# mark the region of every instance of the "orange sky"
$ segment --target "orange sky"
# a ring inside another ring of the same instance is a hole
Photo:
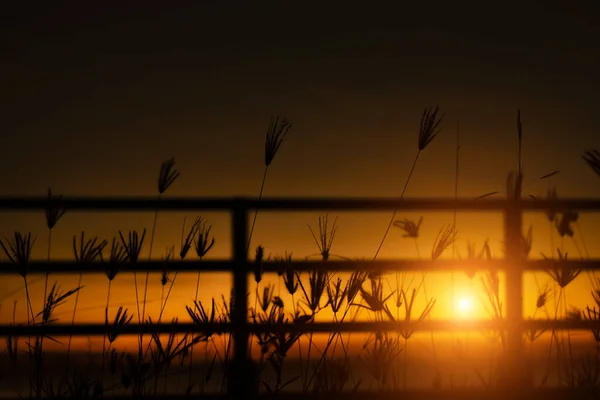
[[[294,123],[270,170],[265,189],[265,196],[399,196],[416,152],[419,120],[423,107],[439,104],[445,115],[441,133],[421,155],[405,197],[454,196],[456,125],[460,120],[459,197],[472,198],[491,191],[504,192],[507,172],[516,168],[516,109],[521,108],[523,125],[524,193],[543,197],[555,185],[561,197],[600,197],[600,179],[580,160],[584,150],[600,148],[597,121],[600,55],[595,49],[600,37],[595,6],[589,4],[559,8],[552,5],[536,6],[503,2],[493,11],[444,3],[432,14],[429,5],[416,4],[387,12],[375,8],[346,6],[347,17],[340,18],[337,7],[320,6],[319,11],[288,5],[231,8],[202,2],[195,5],[156,9],[85,12],[52,8],[36,14],[16,11],[6,26],[9,43],[0,71],[4,79],[0,168],[4,172],[0,195],[45,195],[48,187],[65,196],[156,196],[156,176],[161,162],[174,155],[181,175],[166,196],[257,196],[263,171],[264,135],[271,115],[286,115]],[[53,232],[52,259],[72,259],[72,237],[82,232],[110,239],[120,230],[152,228],[152,213],[67,213]],[[318,213],[259,214],[252,245],[262,244],[272,255],[289,252],[299,259],[318,252],[306,224],[316,227]],[[339,230],[331,252],[348,257],[372,257],[390,218],[388,213],[337,213]],[[468,240],[480,247],[487,238],[497,258],[502,255],[501,215],[459,213],[457,251],[464,255]],[[37,237],[33,257],[44,259],[48,237],[42,213],[4,213],[0,213],[0,237],[29,230]],[[100,321],[103,313],[106,279],[102,276],[84,276],[78,315],[80,321]],[[597,215],[581,214],[575,241],[554,239],[573,258],[579,258],[585,240],[591,257],[599,257]],[[153,257],[162,257],[167,246],[179,244],[184,213],[159,214]],[[230,256],[230,220],[225,213],[188,213],[188,222],[199,214],[211,222],[216,243],[209,256],[219,258]],[[10,321],[15,300],[18,318],[24,319],[21,278],[2,276],[0,321]],[[418,243],[423,258],[428,257],[437,232],[452,221],[452,213],[426,213]],[[164,318],[186,315],[184,307],[193,299],[195,277],[178,277]],[[427,291],[438,300],[432,316],[449,318],[448,274],[429,274]],[[550,228],[542,216],[527,216],[523,226],[533,225],[533,259],[550,252]],[[393,228],[379,258],[416,257],[415,243]],[[112,305],[136,308],[132,277],[121,274],[114,281]],[[228,292],[228,276],[202,273],[200,299],[204,301]],[[567,290],[569,303],[581,308],[591,302],[589,278],[583,273]],[[532,315],[537,289],[535,279],[525,279],[525,314]],[[153,316],[162,295],[158,277],[151,277],[148,310]],[[479,277],[470,282],[456,273],[457,292],[480,289]],[[41,305],[42,282],[31,277],[33,303]],[[77,277],[54,276],[66,290],[75,286]],[[57,311],[61,321],[70,321],[71,301]],[[400,213],[397,217],[418,220],[420,213]],[[547,181],[537,178],[557,169],[561,172]],[[477,9],[490,18],[470,18]],[[540,275],[537,282],[543,286],[548,278]]]

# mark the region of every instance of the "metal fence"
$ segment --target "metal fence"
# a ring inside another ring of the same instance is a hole
[[[231,213],[233,254],[230,260],[169,262],[169,271],[230,271],[233,275],[234,293],[248,293],[248,274],[254,269],[247,256],[249,214],[257,209],[273,212],[328,211],[462,211],[501,212],[503,216],[503,234],[505,245],[505,258],[490,263],[474,262],[473,267],[484,269],[492,267],[505,271],[506,276],[506,318],[502,321],[476,321],[456,323],[452,321],[433,321],[387,323],[355,322],[266,325],[248,322],[247,296],[236,296],[233,307],[231,323],[206,324],[178,323],[131,324],[124,328],[123,334],[214,331],[231,333],[234,341],[234,353],[229,380],[229,397],[242,398],[255,397],[258,377],[251,375],[252,363],[247,357],[250,334],[268,331],[293,332],[368,332],[401,330],[407,328],[424,331],[431,330],[473,330],[489,328],[506,330],[508,363],[501,386],[493,390],[461,389],[446,391],[412,391],[395,393],[402,398],[428,399],[455,398],[502,398],[519,396],[523,398],[593,398],[597,391],[565,389],[534,389],[524,368],[522,335],[526,329],[600,329],[597,321],[582,320],[576,321],[524,320],[522,309],[523,271],[545,270],[558,267],[553,260],[525,260],[521,258],[523,212],[554,210],[600,211],[600,200],[593,199],[531,200],[489,200],[342,198],[232,198],[173,198],[167,199],[127,198],[63,198],[62,204],[68,212],[101,211],[141,212],[156,211],[217,211]],[[311,271],[319,267],[331,271],[440,271],[463,270],[472,261],[450,261],[378,260],[362,262],[347,261],[287,262],[283,265],[275,261],[263,263],[264,272],[274,272],[283,267],[303,271]],[[0,324],[0,337],[38,335],[103,335],[107,330],[104,324],[66,324],[19,326]],[[28,263],[28,273],[104,273],[107,264],[89,264],[50,261]],[[48,205],[48,198],[1,198],[0,210],[15,212],[44,210]],[[164,270],[164,262],[149,261],[118,267],[123,272],[143,271],[158,272]],[[560,261],[560,268],[600,270],[600,260],[579,260],[575,261]],[[366,396],[361,392],[341,394],[311,394],[310,397],[327,397],[356,398]],[[1,262],[0,275],[18,274],[19,266]],[[300,393],[285,393],[278,397],[303,399],[308,397]],[[368,397],[391,398],[389,393],[369,393]]]

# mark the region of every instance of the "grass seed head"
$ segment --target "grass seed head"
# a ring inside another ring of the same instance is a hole
[[[174,245],[166,247],[166,254],[164,260],[165,264],[165,268],[161,271],[161,286],[166,286],[168,282],[170,282],[169,270],[167,269],[167,265],[170,261],[174,259],[175,249]]]
[[[273,300],[273,298],[275,290],[275,286],[270,284],[264,286],[262,296],[263,297],[259,296],[258,289],[256,295],[258,299],[258,303],[265,314],[269,306]]]
[[[418,238],[419,234],[419,230],[423,220],[423,217],[421,217],[416,225],[413,221],[407,219],[394,221],[394,226],[404,231],[403,238]]]
[[[335,219],[332,227],[329,232],[328,225],[328,215],[324,215],[326,216],[319,217],[318,221],[319,227],[319,236],[318,240],[317,237],[310,226],[309,224],[308,227],[313,237],[322,257],[323,261],[327,261],[331,253],[330,252],[337,229],[336,222],[337,224],[337,216]]]
[[[253,270],[254,274],[255,281],[257,284],[261,282],[263,273],[263,264],[262,266],[264,255],[264,247],[259,245],[256,249],[255,253],[254,272]]]
[[[289,267],[287,268],[286,268],[283,276],[284,282],[284,284],[287,290],[290,295],[294,295],[296,292],[298,288],[298,281],[296,278],[297,276],[294,270],[290,267]]]
[[[203,221],[198,229],[197,234],[197,239],[195,248],[197,256],[201,259],[208,253],[213,246],[215,242],[214,236],[209,240],[211,225],[207,226],[205,221]]]
[[[531,252],[533,239],[532,232],[532,227],[531,224],[528,230],[527,235],[521,235],[520,238],[519,246],[520,250],[519,252],[519,256],[521,260],[526,260]]]
[[[202,218],[200,217],[196,217],[184,241],[182,234],[182,239],[180,249],[180,257],[182,261],[184,259],[191,248],[195,238],[199,231],[201,226]],[[185,217],[182,229],[184,232],[185,228]]]
[[[458,230],[452,225],[448,225],[447,227],[439,231],[434,243],[431,256],[433,260],[437,260],[443,253],[443,252],[455,242],[457,238]]]
[[[123,246],[127,255],[128,260],[132,263],[136,263],[138,261],[141,251],[146,233],[146,229],[144,229],[141,236],[139,235],[137,231],[130,231],[128,235],[128,239],[126,241],[121,231],[119,229],[119,235]]]
[[[46,223],[49,230],[53,229],[60,219],[64,214],[66,210],[63,204],[62,196],[53,196],[51,188],[48,188],[48,200],[45,209],[45,215]]]
[[[348,287],[348,283],[342,287],[342,279],[338,278],[336,282],[327,286],[328,302],[331,308],[335,315],[340,309],[347,295]]]
[[[42,317],[42,323],[45,324],[56,322],[56,319],[53,319],[52,316],[56,308],[64,304],[69,297],[78,292],[83,287],[78,287],[74,289],[70,290],[66,292],[61,291],[57,283],[55,282],[50,291],[44,304],[43,310],[36,315],[36,317]]]
[[[75,258],[77,262],[82,263],[90,263],[102,258],[101,257],[102,253],[108,243],[105,239],[98,243],[98,237],[95,237],[86,241],[84,236],[84,232],[82,231],[80,236],[79,245],[78,247],[77,242],[77,236],[73,236],[73,249]]]
[[[546,285],[541,291],[538,295],[536,303],[536,308],[540,309],[546,305],[548,298],[551,292],[550,286]]]
[[[371,285],[371,291],[369,292],[361,287],[360,290],[361,296],[365,304],[361,304],[353,303],[355,305],[375,313],[380,313],[385,312],[390,319],[390,320],[394,321],[395,319],[391,313],[386,303],[394,294],[395,290],[386,297],[384,297],[384,291],[382,278],[380,277],[375,279],[370,279]]]
[[[159,171],[158,184],[158,191],[160,195],[164,194],[169,187],[173,184],[180,174],[177,170],[174,169],[175,163],[175,159],[172,157],[162,163]]]
[[[194,323],[205,327],[204,336],[203,341],[210,339],[215,332],[211,329],[206,327],[206,325],[216,324],[214,323],[220,322],[220,318],[216,310],[216,305],[213,297],[211,304],[210,312],[204,307],[201,301],[194,301],[194,307],[185,306],[188,314]]]
[[[368,277],[368,272],[360,271],[354,271],[351,275],[348,281],[347,288],[347,300],[349,304],[353,303],[356,297],[361,291],[362,287],[364,283]]]
[[[132,321],[133,315],[128,315],[128,309],[124,309],[121,305],[117,311],[115,318],[108,333],[107,337],[110,344],[114,343],[124,328]],[[105,323],[108,327],[109,324],[108,317],[108,310],[106,310],[105,319]]]
[[[557,218],[558,210],[552,208],[550,209],[545,211],[545,213],[549,222],[555,222]],[[559,199],[558,198],[556,187],[547,190],[547,200],[551,201],[555,201]]]
[[[268,130],[266,134],[265,147],[265,166],[268,168],[271,164],[289,130],[291,127],[291,122],[286,118],[282,118],[276,117],[275,119],[271,118]]]
[[[401,292],[404,298],[405,312],[405,322],[410,322],[412,315],[412,311],[417,292],[415,288],[413,288],[410,299],[408,298],[405,290],[401,288]],[[417,319],[415,323],[419,323],[425,319],[431,312],[436,303],[436,299],[430,298],[425,307]],[[407,329],[400,332],[400,335],[406,340],[410,339],[416,329]]]
[[[119,266],[127,261],[127,253],[122,243],[117,241],[117,237],[113,237],[111,245],[110,253],[110,257],[107,264],[108,264],[105,269],[105,273],[109,281],[112,281],[116,276],[118,272]],[[103,257],[101,252],[100,256],[102,261],[104,261]]]
[[[581,269],[577,269],[561,267],[560,264],[567,261],[568,253],[566,252],[563,254],[560,249],[557,249],[558,253],[558,261],[549,260],[543,253],[542,255],[545,259],[550,261],[554,263],[553,268],[545,270],[561,289],[566,287],[577,278],[582,271]]]
[[[484,259],[484,256],[488,256],[488,260],[492,259],[491,258],[491,254],[489,246],[489,242],[490,241],[486,240],[479,253],[476,253],[475,244],[470,242],[467,243],[467,255],[465,259],[459,253],[459,259],[463,259],[470,261],[480,261]],[[473,279],[476,273],[476,268],[469,268],[464,271],[469,279]]]
[[[439,110],[439,106],[437,106],[433,110],[430,106],[424,110],[421,119],[419,133],[418,147],[419,151],[423,151],[433,140],[441,130],[439,126],[443,120],[444,114],[438,117]]]
[[[571,223],[577,222],[579,216],[577,211],[573,210],[568,210],[562,213],[561,218],[556,221],[556,227],[558,232],[561,237],[567,236],[572,237],[574,236],[574,231]]]
[[[590,150],[585,153],[582,157],[586,162],[591,169],[598,175],[600,176],[600,153],[596,150]]]
[[[312,311],[313,315],[322,308],[320,304],[329,283],[329,277],[327,271],[315,268],[312,272],[309,273],[309,291],[306,290],[299,275],[297,277],[299,284],[304,295],[304,299],[307,306]],[[322,307],[327,307],[327,303],[326,305]]]
[[[19,232],[14,232],[13,238],[9,239],[5,237],[5,241],[0,240],[0,244],[5,254],[11,262],[19,267],[19,274],[24,278],[27,274],[27,267],[31,257],[32,249],[36,239],[31,237],[31,232],[24,235]]]

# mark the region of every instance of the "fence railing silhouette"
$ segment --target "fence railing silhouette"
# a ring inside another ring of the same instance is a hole
[[[392,323],[356,322],[265,325],[248,322],[247,296],[236,296],[233,306],[231,323],[200,324],[194,323],[177,323],[130,324],[122,329],[122,334],[186,332],[232,333],[234,349],[228,397],[247,398],[255,394],[258,383],[249,378],[252,365],[248,357],[248,344],[251,334],[269,331],[292,332],[371,332],[407,329],[424,331],[498,329],[506,329],[508,363],[502,386],[494,391],[475,389],[457,389],[446,392],[413,391],[403,392],[403,398],[427,399],[434,398],[505,398],[520,393],[525,399],[544,395],[544,399],[586,397],[590,393],[561,389],[534,389],[524,370],[522,334],[529,329],[568,329],[579,330],[600,329],[598,321],[580,320],[523,320],[523,271],[549,270],[556,267],[589,270],[600,270],[600,260],[555,261],[551,260],[524,260],[519,257],[522,244],[522,217],[524,212],[542,212],[548,210],[572,210],[594,212],[600,212],[600,199],[523,200],[423,199],[339,198],[269,198],[261,199],[236,197],[232,198],[166,198],[162,199],[134,198],[62,198],[62,204],[68,212],[101,211],[139,212],[160,211],[218,211],[231,213],[233,256],[228,260],[186,261],[169,261],[169,270],[174,272],[207,271],[227,271],[232,273],[234,293],[248,293],[248,274],[254,270],[247,253],[249,213],[257,209],[270,212],[331,211],[461,211],[502,212],[504,217],[503,228],[505,247],[505,258],[491,262],[453,261],[448,260],[430,261],[403,260],[287,262],[264,261],[263,272],[274,272],[283,267],[303,271],[312,271],[316,268],[323,268],[329,271],[459,271],[471,266],[483,270],[494,267],[506,273],[506,318],[502,321],[472,321],[430,320]],[[103,335],[108,329],[103,323],[93,324],[64,324],[21,326],[0,324],[0,337],[38,335]],[[45,262],[31,261],[27,266],[28,274],[43,273],[104,273],[107,263]],[[44,210],[48,205],[48,198],[0,198],[0,210],[15,212]],[[134,264],[119,265],[120,272],[161,272],[164,268],[164,261],[141,261]],[[20,267],[4,261],[0,263],[0,275],[17,274]],[[280,397],[306,399],[302,393],[280,393]],[[360,393],[337,394],[343,398],[357,398],[365,395]],[[370,397],[386,396],[390,394],[369,393]],[[311,398],[324,395],[312,394]]]

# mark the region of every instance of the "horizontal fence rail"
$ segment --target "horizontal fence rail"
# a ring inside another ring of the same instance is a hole
[[[160,273],[166,270],[170,272],[243,272],[252,273],[256,267],[253,262],[241,262],[226,260],[204,260],[200,261],[142,261],[134,263],[117,264],[105,263],[80,263],[73,261],[31,262],[24,267],[5,262],[0,263],[0,276],[20,273],[24,269],[28,274],[57,273],[68,274],[75,273],[98,274],[114,267],[119,273],[146,272]],[[309,272],[317,270],[324,270],[332,272],[345,272],[364,271],[372,273],[421,271],[428,272],[476,271],[503,270],[511,263],[505,260],[500,259],[489,261],[455,260],[388,260],[366,261],[298,261],[285,262],[273,261],[265,261],[260,264],[261,271],[268,273],[274,273],[291,269],[297,272]],[[585,270],[596,271],[600,270],[600,260],[568,260],[562,261],[547,259],[549,260],[529,260],[518,263],[522,271],[579,270]]]
[[[552,271],[569,269],[595,271],[600,270],[600,260],[523,260],[519,253],[522,237],[522,218],[524,212],[552,212],[570,210],[600,212],[600,199],[520,200],[468,199],[325,198],[161,198],[131,197],[113,198],[67,197],[57,200],[44,197],[0,197],[0,211],[19,212],[41,211],[59,204],[68,212],[101,212],[208,211],[229,212],[232,224],[232,258],[228,260],[180,261],[151,261],[114,265],[100,262],[88,264],[69,261],[29,262],[25,265],[15,265],[0,261],[0,277],[8,274],[73,273],[103,273],[109,268],[116,268],[119,273],[176,271],[181,272],[211,271],[232,273],[234,293],[248,293],[248,275],[257,267],[248,258],[248,216],[255,210],[278,212],[296,212],[329,210],[377,212],[398,210],[441,212],[502,212],[504,225],[505,258],[491,261],[451,260],[421,261],[416,260],[338,261],[298,261],[288,262],[266,261],[259,266],[263,272],[279,272],[290,268],[299,273],[321,269],[334,272],[366,271],[373,273],[404,271],[448,272],[453,271],[496,270],[506,273],[506,317],[501,320],[428,320],[408,322],[349,322],[331,323],[310,321],[280,324],[249,323],[247,296],[235,296],[229,322],[208,324],[186,323],[140,323],[118,328],[119,334],[131,334],[185,332],[207,334],[231,333],[233,340],[233,359],[228,398],[271,398],[257,392],[249,377],[259,378],[251,374],[248,343],[251,333],[311,333],[404,331],[470,331],[503,330],[507,331],[507,374],[504,387],[483,390],[459,389],[448,391],[405,391],[392,396],[417,399],[474,398],[566,398],[591,398],[598,393],[596,389],[587,391],[531,389],[531,383],[523,379],[523,333],[527,331],[565,329],[583,330],[600,329],[599,321],[581,320],[524,320],[522,310],[523,271]],[[115,331],[108,324],[40,324],[29,326],[10,324],[0,324],[0,337],[60,335],[98,336]],[[344,398],[391,398],[389,393],[357,393],[345,393]],[[307,399],[306,394],[282,393],[277,397]],[[339,394],[326,394],[327,399],[341,398]],[[223,398],[223,396],[206,396],[202,398]],[[319,394],[311,394],[311,398],[319,398]]]
[[[230,211],[240,206],[246,210],[295,211],[321,211],[325,210],[348,211],[389,211],[393,210],[434,211],[503,211],[509,209],[520,211],[538,211],[555,210],[600,211],[600,199],[523,200],[518,201],[489,199],[447,199],[415,198],[411,199],[379,198],[269,198],[259,199],[242,197],[226,198],[165,198],[161,199],[144,197],[106,198],[71,198],[65,197],[60,202],[68,211],[127,211],[131,212],[168,211],[191,211],[195,210],[214,211]],[[10,198],[0,198],[0,210],[23,211],[42,210],[50,203],[46,197]]]

